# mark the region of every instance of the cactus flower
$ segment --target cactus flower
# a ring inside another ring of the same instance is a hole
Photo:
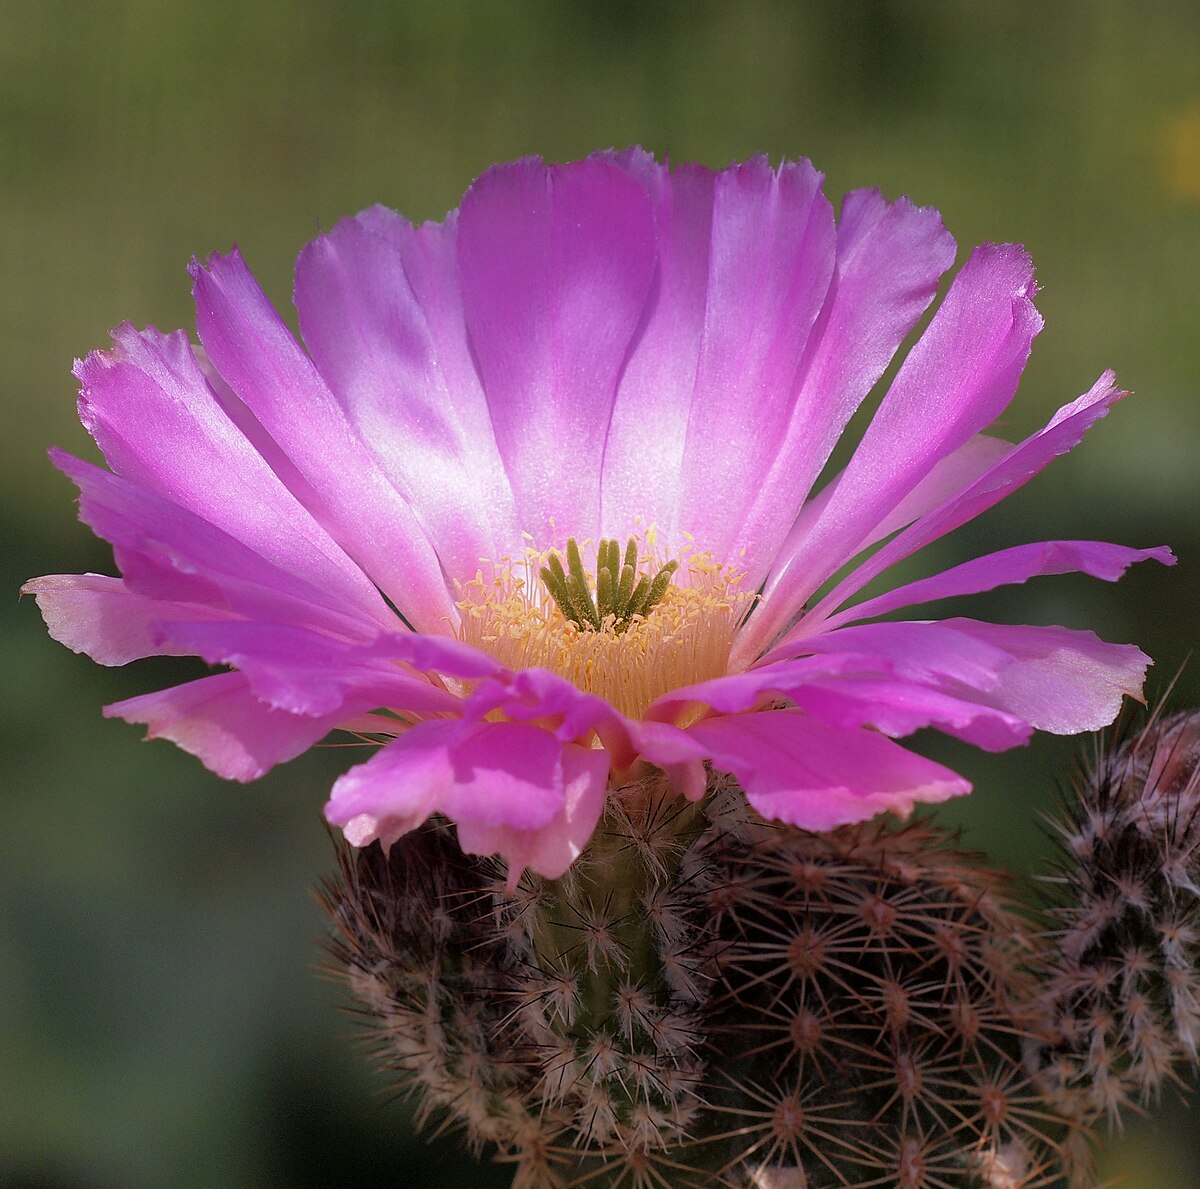
[[[1113,581],[1136,560],[1173,561],[1168,550],[1058,540],[1006,549],[863,599],[862,590],[891,566],[997,503],[1070,448],[1122,395],[1111,372],[1018,445],[984,433],[1008,406],[1040,325],[1031,262],[1020,247],[985,245],[971,253],[905,358],[842,470],[829,475],[829,460],[846,427],[932,301],[956,249],[936,212],[862,190],[846,196],[839,220],[808,162],[671,169],[633,150],[555,166],[531,158],[489,169],[443,222],[414,226],[382,207],[340,223],[301,252],[294,286],[303,346],[272,307],[237,250],[192,266],[199,339],[120,326],[112,349],[79,362],[80,414],[111,469],[55,452],[54,461],[79,487],[82,519],[113,546],[122,576],[48,576],[28,582],[55,639],[110,666],[154,654],[199,656],[222,671],[105,710],[172,740],[223,777],[249,781],[339,730],[379,745],[335,783],[325,814],[353,844],[392,843],[436,814],[454,821],[463,851],[504,858],[512,887],[525,868],[556,879],[584,850],[613,791],[661,770],[680,799],[703,797],[710,769],[732,774],[760,816],[818,831],[968,792],[967,780],[894,741],[929,726],[990,750],[1023,743],[1036,728],[1066,734],[1110,723],[1125,695],[1139,696],[1148,658],[1079,629],[888,617],[895,611],[1071,570]]]

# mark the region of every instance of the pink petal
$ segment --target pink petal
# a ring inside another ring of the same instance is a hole
[[[251,693],[244,675],[237,673],[224,673],[106,706],[104,715],[148,725],[146,739],[165,738],[196,757],[220,777],[244,782],[256,779],[277,764],[299,755],[321,739],[336,725],[336,718],[294,715],[266,704]]]
[[[872,654],[864,655],[848,651],[843,655],[802,657],[716,678],[677,689],[657,699],[646,711],[647,719],[654,722],[681,722],[697,716],[695,711],[704,708],[723,714],[734,714],[759,708],[774,697],[790,695],[790,691],[817,679],[844,672],[878,674],[892,671],[887,659]]]
[[[216,370],[200,345],[193,348],[197,363],[222,410],[297,500],[330,535],[334,520],[323,500],[300,471],[274,440],[254,414]]]
[[[144,596],[170,602],[191,602],[250,616],[323,627],[347,636],[370,637],[382,624],[394,629],[398,620],[368,584],[357,601],[345,588],[320,586],[263,558],[254,550],[193,513],[122,478],[58,451],[50,452],[54,463],[80,487],[80,518],[100,536],[112,544],[128,588]]]
[[[113,333],[117,346],[112,353],[94,352],[75,369],[82,384],[79,415],[119,475],[215,527],[272,565],[372,616],[385,616],[387,608],[361,572],[297,500],[225,414],[202,373],[183,333],[164,336],[150,329],[140,334],[127,324]]]
[[[931,727],[989,751],[999,751],[1027,742],[1033,728],[1015,714],[914,683],[868,677],[834,678],[812,681],[790,691],[788,697],[806,714],[840,730],[869,726],[893,738]]]
[[[117,666],[152,655],[185,655],[188,650],[162,647],[155,627],[164,620],[188,618],[205,619],[225,619],[228,613],[194,604],[165,602],[144,597],[129,590],[121,579],[91,574],[79,575],[55,575],[32,579],[21,588],[21,593],[34,595],[51,637],[75,652],[85,654],[102,665]]]
[[[891,204],[876,191],[856,191],[845,196],[837,230],[837,259],[829,295],[795,380],[789,380],[784,391],[797,390],[787,424],[775,432],[768,430],[755,442],[757,463],[747,484],[752,500],[740,531],[758,565],[750,567],[750,580],[756,585],[774,560],[795,519],[796,512],[827,461],[843,429],[934,296],[939,278],[954,260],[955,244],[935,210],[915,207],[905,198]]]
[[[1011,443],[995,437],[980,434],[972,438],[963,446],[940,460],[917,486],[868,533],[859,547],[865,549],[896,532],[956,495],[988,471],[1013,448]],[[804,504],[797,520],[797,531],[802,533],[822,515],[826,506],[837,490],[839,476],[835,476],[819,493]]]
[[[399,837],[420,825],[438,810],[454,779],[448,750],[461,731],[460,722],[443,718],[419,723],[378,751],[372,758],[336,779],[324,815],[332,825],[343,828],[350,844],[363,847],[378,839],[386,850]]]
[[[467,716],[478,719],[497,713],[513,721],[539,722],[553,730],[556,737],[565,742],[575,741],[590,742],[593,734],[600,738],[619,767],[633,762],[634,750],[631,733],[633,725],[604,700],[582,690],[569,681],[547,670],[532,669],[509,673],[500,673],[478,684],[465,700],[464,709]]]
[[[976,250],[956,278],[931,324],[910,353],[819,517],[795,531],[784,546],[783,563],[767,581],[763,602],[739,640],[740,656],[763,649],[822,582],[857,553],[874,528],[923,480],[941,459],[958,449],[997,417],[1011,399],[1041,320],[1031,301],[1034,288],[1031,263],[1018,247],[988,245]]]
[[[1019,546],[982,556],[931,577],[901,587],[832,616],[824,624],[823,631],[851,621],[879,616],[897,609],[946,598],[979,593],[1004,585],[1021,583],[1038,576],[1079,572],[1108,581],[1117,581],[1132,564],[1150,559],[1174,566],[1176,559],[1168,547],[1159,547],[1140,550],[1107,543],[1083,541],[1050,541]]]
[[[872,647],[869,634],[865,641],[844,640],[828,654],[780,662],[675,691],[655,702],[647,714],[665,724],[696,720],[700,708],[727,715],[759,710],[782,697],[831,726],[844,728],[871,726],[896,737],[930,726],[995,751],[1024,742],[1031,730],[1021,719],[967,691],[996,685],[995,670],[1012,661],[1004,652],[964,642],[959,633],[941,633],[942,648],[920,648],[915,641],[895,640]],[[692,757],[669,736],[641,738],[643,754],[654,763],[679,762]],[[940,688],[946,684],[961,692],[951,694]]]
[[[692,726],[688,732],[703,745],[715,768],[733,773],[744,787],[749,803],[765,817],[819,832],[866,819],[885,811],[907,814],[916,803],[941,801],[970,791],[970,784],[950,770],[907,751],[875,731],[859,729],[839,730],[795,711],[779,710],[707,719]]]
[[[806,161],[785,164],[776,172],[763,157],[718,174],[714,184],[704,323],[681,468],[681,488],[678,529],[693,534],[702,548],[725,561],[742,555],[754,581],[764,571],[778,542],[767,528],[765,540],[743,527],[749,505],[762,485],[770,446],[788,437],[799,368],[829,288],[836,254],[833,210],[821,191],[822,176]],[[775,517],[790,521],[804,494],[791,483],[782,492],[772,483],[766,497],[775,504]]]
[[[409,830],[435,812],[444,812],[456,822],[460,817],[492,826],[538,829],[551,820],[561,807],[561,746],[550,733],[526,724],[466,722],[442,718],[419,723],[367,760],[336,780],[325,815],[336,826],[367,812],[382,822],[404,822]]]
[[[943,620],[943,626],[960,634],[963,639],[1005,651],[1012,660],[998,671],[995,684],[977,697],[981,700],[1015,714],[1036,728],[1061,735],[1101,729],[1115,719],[1125,695],[1141,701],[1145,673],[1151,661],[1137,646],[1108,644],[1090,632],[1054,627],[1000,625],[965,619]]]
[[[705,757],[705,752],[701,744],[684,729],[667,722],[648,719],[633,725],[638,750],[642,757],[654,765],[665,768],[694,761],[702,761]]]
[[[607,793],[609,759],[604,751],[571,745],[564,748],[562,754],[563,804],[553,818],[538,830],[521,829],[511,826],[490,826],[475,820],[460,820],[457,829],[460,845],[465,852],[480,855],[501,854],[508,863],[508,886],[515,887],[525,867],[548,879],[558,879],[582,852],[593,834],[603,812]]]
[[[546,166],[534,158],[493,168],[476,181],[463,199],[458,220],[459,264],[466,321],[487,394],[496,438],[514,492],[520,525],[541,547],[572,535],[595,540],[599,532],[599,493],[604,446],[620,371],[640,322],[655,267],[654,216],[648,196],[636,180],[610,163],[595,158],[561,166]]]
[[[706,753],[701,743],[681,728],[666,722],[644,720],[633,725],[636,750],[641,759],[663,770],[667,774],[674,793],[691,801],[700,801],[707,792],[708,775],[704,764]]]
[[[590,837],[602,807],[609,760],[604,752],[564,745],[539,727],[517,723],[466,723],[436,719],[416,726],[336,782],[325,814],[334,826],[352,826],[357,846],[378,837],[386,845],[440,811],[457,823],[462,847],[472,853],[502,853],[519,874],[524,865],[553,878],[561,873]]]
[[[489,827],[508,827],[520,830],[538,830],[548,825],[561,812],[565,798],[562,764],[563,747],[550,733],[535,726],[516,723],[486,723],[464,730],[449,752],[454,779],[441,808],[456,823]]]
[[[414,633],[403,632],[390,634],[377,640],[373,650],[375,656],[405,664],[420,672],[431,673],[472,682],[506,671],[500,663],[481,651],[452,637],[423,635]]]
[[[456,621],[456,612],[432,545],[408,503],[387,479],[306,355],[302,352],[235,249],[228,257],[213,256],[206,267],[192,265],[199,334],[212,364],[322,500],[322,509],[339,544],[392,600],[414,627],[436,631]]]
[[[936,214],[865,192],[848,196],[835,250],[831,209],[819,191],[820,176],[804,161],[773,172],[763,159],[717,175],[691,166],[671,171],[637,151],[612,158],[642,181],[656,204],[660,265],[648,318],[624,372],[605,449],[603,516],[604,531],[618,533],[636,520],[656,524],[663,548],[675,552],[688,531],[717,556],[749,567],[752,583],[761,580],[799,505],[849,417],[935,292],[938,277],[953,257],[953,244]],[[646,442],[654,442],[654,462],[646,457]],[[714,484],[726,495],[713,501]]]
[[[511,491],[495,442],[487,401],[471,360],[461,308],[454,228],[429,225],[418,232],[395,213],[377,206],[312,242],[297,263],[295,297],[305,341],[318,368],[351,423],[427,529],[447,573],[465,578],[473,574],[481,559],[518,554],[522,543]]]
[[[1046,427],[1017,445],[980,476],[930,510],[854,570],[802,620],[793,636],[818,629],[824,618],[885,569],[975,517],[1021,487],[1058,456],[1074,448],[1094,423],[1106,415],[1111,405],[1127,394],[1115,387],[1115,374],[1107,371],[1087,393],[1058,411]]]
[[[917,684],[987,689],[995,685],[997,672],[1012,660],[1003,649],[964,635],[941,622],[927,623],[896,622],[852,625],[796,642],[793,650],[811,655],[759,664],[752,669],[672,691],[652,704],[646,716],[669,721],[680,721],[692,706],[706,706],[723,714],[755,709],[773,695],[791,696],[791,692],[811,682],[835,676],[886,676]]]
[[[862,676],[874,673],[932,687],[1009,713],[1039,729],[1065,734],[1098,729],[1114,719],[1125,694],[1139,699],[1148,659],[1136,646],[1107,644],[1088,632],[1056,627],[1008,626],[958,618],[932,622],[892,622],[851,625],[797,642],[791,647],[831,658],[842,656],[849,666],[858,662]],[[742,697],[775,689],[784,679],[778,674],[787,669],[787,662],[775,662],[740,675]],[[802,658],[796,665],[811,663],[811,658]]]
[[[615,157],[614,162],[638,178],[653,202],[658,246],[658,269],[648,301],[644,321],[622,373],[605,442],[601,486],[601,523],[604,533],[621,536],[639,522],[656,525],[663,548],[673,554],[684,544],[680,522],[691,522],[694,512],[682,512],[680,505],[684,453],[696,381],[707,303],[715,173],[707,168],[686,165],[672,170],[638,149]],[[652,457],[648,455],[648,443],[653,443]]]
[[[415,676],[377,656],[378,645],[352,645],[297,626],[237,621],[221,623],[171,622],[160,625],[159,634],[164,643],[200,656],[211,664],[229,664],[244,674],[254,694],[273,706],[295,714],[347,716],[382,707],[424,715],[459,710],[461,700],[422,676]]]

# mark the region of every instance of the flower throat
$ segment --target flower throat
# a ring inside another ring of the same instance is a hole
[[[678,688],[726,674],[733,633],[749,597],[740,590],[743,574],[689,547],[676,559],[663,559],[654,547],[652,532],[645,540],[631,538],[622,552],[616,539],[603,539],[597,547],[595,572],[586,571],[579,542],[572,538],[564,551],[528,549],[523,559],[492,562],[461,586],[459,639],[483,650],[512,669],[543,668],[559,674],[587,692],[603,697],[625,715],[638,718],[655,699]]]

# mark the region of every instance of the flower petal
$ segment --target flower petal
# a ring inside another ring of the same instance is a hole
[[[935,293],[938,278],[953,258],[954,245],[936,213],[861,190],[847,197],[836,237],[836,266],[832,210],[820,192],[820,176],[804,161],[774,171],[761,159],[719,174],[687,166],[672,171],[637,150],[612,158],[640,178],[656,202],[660,269],[647,321],[623,375],[605,448],[604,531],[619,533],[638,519],[656,525],[665,550],[676,551],[688,531],[719,558],[748,566],[752,583],[759,582],[845,424]],[[727,494],[720,502],[711,498],[714,473]],[[654,442],[654,459],[647,460],[646,441]]]
[[[735,713],[759,707],[771,695],[791,696],[791,691],[831,676],[884,676],[937,687],[989,689],[995,685],[997,672],[1012,661],[1006,651],[947,627],[944,623],[889,622],[852,625],[796,642],[793,650],[811,654],[759,664],[755,668],[676,690],[658,699],[647,712],[649,717],[671,721],[686,717],[692,705],[706,706],[721,713]]]
[[[1151,558],[1167,565],[1175,565],[1175,556],[1169,548],[1134,549],[1113,544],[1088,541],[1048,541],[1013,547],[976,558],[934,576],[905,585],[832,616],[823,625],[826,630],[861,619],[879,616],[898,609],[936,600],[984,592],[1002,585],[1022,583],[1034,577],[1078,572],[1107,581],[1117,581],[1131,565]]]
[[[1128,394],[1116,387],[1114,373],[1105,372],[1087,393],[1058,411],[1047,426],[1008,451],[985,472],[928,511],[844,578],[783,640],[819,630],[825,616],[836,610],[846,599],[893,564],[977,516],[1029,481],[1056,457],[1074,448],[1093,424],[1106,415],[1111,405]]]
[[[869,726],[893,738],[931,727],[989,751],[1000,751],[1027,742],[1034,728],[1015,714],[963,697],[957,697],[917,683],[867,677],[837,678],[811,681],[791,690],[787,696],[806,714],[840,730]]]
[[[170,622],[160,625],[159,632],[164,644],[199,655],[212,664],[229,664],[243,673],[255,695],[271,705],[295,714],[343,717],[382,707],[421,715],[457,711],[461,705],[459,697],[374,655],[378,647],[353,645],[301,627],[260,622],[235,621],[220,623]]]
[[[284,485],[221,408],[183,333],[164,336],[152,330],[137,333],[128,323],[113,333],[117,348],[112,353],[94,352],[75,368],[81,382],[80,415],[114,471],[127,480],[194,515],[275,566],[374,616],[384,616],[387,608],[361,572]],[[64,467],[74,479],[78,472]]]
[[[517,723],[486,723],[464,728],[449,750],[453,779],[441,808],[454,822],[489,827],[508,827],[519,830],[538,830],[551,822],[563,807],[564,796],[561,746],[550,733],[535,726]]]
[[[601,485],[601,525],[603,533],[622,538],[639,524],[656,526],[661,546],[672,555],[682,546],[681,523],[691,521],[691,512],[681,513],[681,477],[707,306],[715,172],[697,165],[670,169],[639,149],[613,157],[614,163],[634,175],[646,189],[654,206],[658,252],[657,270],[645,312],[645,319],[622,372],[605,441]]]
[[[348,637],[371,637],[384,625],[394,629],[398,620],[367,582],[359,592],[347,585],[315,585],[321,572],[295,574],[262,557],[254,550],[197,515],[125,479],[59,451],[51,451],[52,460],[80,489],[80,519],[102,538],[112,543],[128,589],[150,598],[166,601],[196,603],[248,616],[323,627]]]
[[[101,665],[117,666],[152,655],[187,655],[190,649],[162,646],[156,627],[164,620],[192,618],[203,620],[228,618],[228,613],[196,604],[174,603],[147,598],[130,590],[121,579],[92,574],[79,575],[53,575],[33,579],[22,586],[21,593],[34,595],[51,637],[77,653],[84,653]]]
[[[396,839],[420,825],[436,812],[454,779],[448,750],[462,730],[460,722],[441,718],[420,723],[389,743],[364,763],[356,766],[336,780],[324,812],[330,824],[343,828],[352,845],[365,846],[378,839],[386,850]]]
[[[777,540],[747,534],[743,526],[749,504],[761,487],[770,461],[763,446],[786,439],[796,394],[797,374],[828,291],[836,254],[833,209],[821,191],[822,176],[806,161],[785,164],[776,172],[762,157],[718,174],[714,188],[704,323],[682,462],[678,529],[693,535],[702,548],[723,562],[739,558],[755,580],[765,571]],[[767,497],[785,502],[777,514],[791,519],[804,494],[792,485],[783,493],[773,483]]]
[[[761,581],[793,524],[798,509],[828,459],[842,431],[936,293],[939,278],[954,260],[955,244],[935,210],[916,207],[904,198],[891,204],[876,191],[857,191],[845,196],[837,229],[836,263],[828,298],[797,374],[786,390],[797,389],[787,424],[777,433],[749,434],[759,452],[768,443],[780,443],[768,467],[761,461],[747,489],[753,498],[739,530],[749,556],[761,559],[759,565],[750,564],[750,580],[755,586]]]
[[[994,436],[979,434],[957,450],[941,459],[905,498],[885,515],[865,536],[859,548],[865,549],[898,531],[959,493],[982,476],[1014,448],[1012,444]],[[797,520],[797,530],[802,532],[823,513],[825,506],[837,491],[838,475],[818,494],[806,502]]]
[[[721,714],[734,714],[761,708],[764,703],[780,696],[791,696],[791,691],[811,682],[828,676],[847,672],[855,674],[887,674],[893,671],[888,658],[871,653],[863,654],[849,650],[843,655],[811,656],[788,660],[742,672],[730,674],[676,689],[656,700],[647,710],[646,717],[651,722],[678,723],[699,717],[697,712],[705,708]]]
[[[941,626],[959,634],[963,640],[1003,650],[1012,660],[997,672],[995,685],[978,695],[980,700],[1011,712],[1038,729],[1058,734],[1071,734],[1099,729],[1114,721],[1125,695],[1142,701],[1142,686],[1150,660],[1137,646],[1111,644],[1098,639],[1092,632],[1056,627],[1001,625],[966,619],[948,619]]]
[[[535,830],[550,821],[561,807],[560,746],[551,734],[531,725],[503,723],[465,723],[460,720],[437,719],[421,722],[335,781],[326,815],[335,826],[368,812],[382,823],[405,823],[404,830],[413,828],[434,812],[444,812],[455,821],[460,816],[489,825]],[[399,833],[381,827],[380,836],[398,837]]]
[[[843,728],[870,726],[896,737],[930,726],[994,751],[1025,742],[1031,727],[1018,717],[979,698],[970,690],[994,687],[996,669],[1012,660],[1000,650],[966,646],[960,637],[952,637],[955,647],[938,663],[936,649],[922,657],[918,650],[900,643],[891,649],[858,649],[847,640],[844,651],[780,662],[678,690],[656,701],[647,713],[663,725],[696,720],[705,709],[720,714],[737,714],[761,709],[782,697],[829,725]],[[689,758],[685,750],[676,756],[671,737],[644,736],[645,723],[638,737],[646,757],[656,763],[677,762]]]
[[[426,528],[447,573],[464,577],[474,573],[482,558],[495,559],[518,552],[522,544],[511,491],[495,442],[486,398],[472,362],[461,307],[454,226],[428,225],[417,231],[395,213],[377,206],[307,245],[297,262],[295,298],[305,341],[317,367],[352,424]]]
[[[633,762],[632,724],[602,698],[588,693],[556,674],[544,669],[529,669],[511,673],[502,673],[480,682],[465,700],[464,710],[469,717],[480,719],[497,712],[514,721],[539,722],[553,729],[555,736],[564,742],[574,741],[589,742],[593,734],[601,739],[619,768]]]
[[[440,811],[458,824],[461,846],[472,853],[501,853],[514,864],[517,876],[524,865],[553,878],[562,872],[590,835],[602,809],[608,762],[605,753],[561,744],[547,730],[520,723],[466,723],[436,719],[417,725],[366,762],[337,780],[325,813],[331,824],[344,827],[353,823],[354,841],[359,846],[377,837],[386,845]]]
[[[916,803],[941,801],[970,791],[970,784],[950,770],[907,751],[875,731],[859,729],[840,730],[795,711],[779,710],[707,719],[691,727],[688,733],[702,744],[715,767],[732,773],[741,783],[752,806],[768,818],[819,832],[845,824],[865,820],[887,810],[906,815]]]
[[[1038,729],[1064,734],[1098,729],[1113,720],[1125,695],[1139,699],[1149,659],[1136,646],[1105,643],[1089,632],[1057,627],[998,625],[960,617],[934,622],[902,621],[853,625],[795,642],[792,648],[845,659],[847,673],[856,659],[864,676],[871,671],[928,686],[1009,712]],[[733,689],[744,699],[776,688],[789,662],[773,662],[737,676],[743,683]],[[800,666],[813,659],[807,656],[794,663]]]
[[[322,510],[338,542],[388,596],[416,629],[437,631],[456,620],[456,612],[432,545],[408,503],[386,477],[307,356],[301,350],[235,249],[227,257],[213,256],[206,266],[192,265],[199,336],[214,367],[287,456],[322,501]]]
[[[480,821],[460,819],[457,829],[460,845],[465,852],[480,855],[501,854],[508,864],[508,887],[514,889],[525,867],[550,880],[562,876],[588,843],[602,815],[607,794],[609,760],[604,751],[568,744],[562,751],[563,804],[552,819],[538,829],[520,829],[507,825],[491,826]]]
[[[857,553],[873,529],[923,480],[942,458],[956,450],[995,419],[1010,401],[1042,320],[1031,302],[1034,289],[1032,267],[1024,251],[1010,245],[987,245],[976,250],[955,279],[935,318],[910,353],[818,518],[799,526],[784,545],[782,562],[767,581],[763,601],[738,643],[740,652],[761,651],[823,581]]]
[[[459,264],[466,321],[488,399],[495,436],[514,493],[520,525],[542,546],[574,536],[595,540],[599,534],[600,480],[605,441],[621,368],[640,323],[655,266],[653,215],[649,198],[637,180],[611,163],[596,158],[550,167],[535,158],[493,168],[478,179],[464,197],[458,217]]]
[[[297,756],[319,741],[336,725],[336,718],[294,715],[271,706],[253,695],[244,674],[224,673],[106,706],[103,714],[148,726],[146,739],[166,738],[196,757],[218,776],[243,782],[257,779],[273,766]]]

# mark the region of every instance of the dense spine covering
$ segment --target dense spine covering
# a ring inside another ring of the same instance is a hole
[[[589,851],[557,882],[527,876],[510,892],[499,864],[463,857],[447,827],[432,824],[400,840],[390,852],[341,850],[343,878],[326,896],[338,929],[335,955],[372,1027],[382,1059],[404,1076],[424,1118],[462,1129],[470,1145],[516,1163],[515,1186],[757,1186],[763,1189],[885,1186],[994,1189],[1090,1183],[1092,1132],[1130,1104],[1152,1098],[1181,1062],[1194,1061],[1200,1032],[1198,887],[1200,715],[1159,720],[1102,753],[1065,808],[1060,896],[1041,910],[1016,906],[1011,884],[931,824],[868,823],[817,835],[757,819],[731,781],[715,773],[701,805],[672,802],[653,779],[618,792]]]
[[[1019,1161],[1027,1177],[1052,1167],[1056,1132],[1040,1116],[1019,1047],[1031,990],[1026,972],[1031,937],[1010,905],[1002,881],[926,823],[897,828],[875,823],[818,836],[753,825],[733,835],[718,826],[710,835],[715,920],[725,948],[712,1034],[722,1058],[718,1078],[730,1087],[719,1107],[726,1120],[724,1170],[735,1184],[802,1184],[806,1186],[985,1184],[997,1160]]]
[[[1178,1079],[1181,1067],[1196,1065],[1200,1034],[1200,759],[1200,711],[1159,718],[1097,750],[1093,761],[1074,783],[1055,824],[1061,851],[1053,879],[1056,894],[1049,908],[1051,927],[1041,953],[1042,975],[1039,1015],[1043,1031],[1030,1046],[1041,1069],[1044,1095],[1089,1119],[1116,1125],[1127,1108],[1145,1106],[1158,1097],[1165,1082]]]

